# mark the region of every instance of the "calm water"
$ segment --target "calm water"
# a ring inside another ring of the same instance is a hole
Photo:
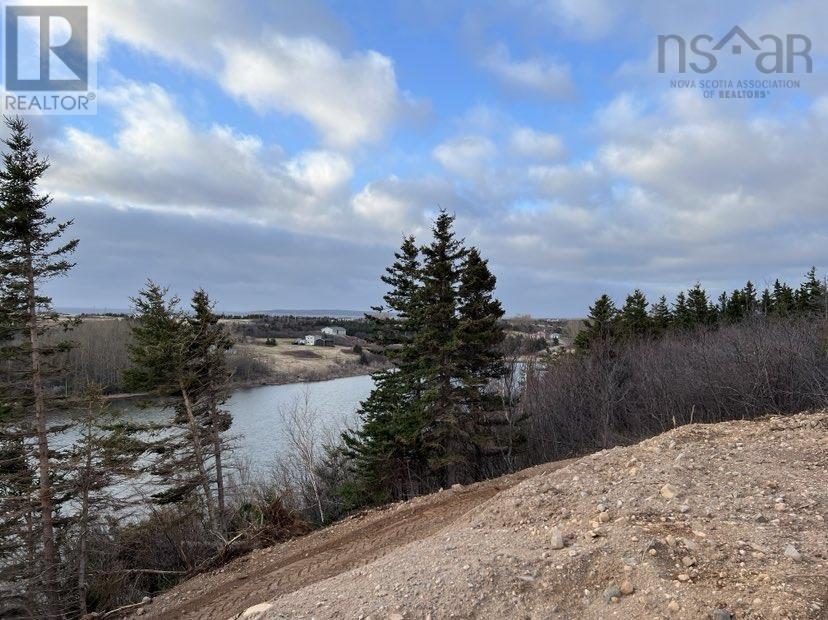
[[[358,376],[324,381],[249,388],[234,392],[224,407],[233,415],[233,423],[229,433],[235,440],[234,460],[240,463],[249,463],[253,472],[259,474],[266,473],[275,456],[286,448],[281,413],[295,406],[304,407],[306,401],[309,409],[315,412],[316,426],[320,432],[328,431],[337,432],[353,421],[360,402],[368,396],[373,386],[371,376]],[[172,411],[159,407],[141,408],[127,401],[111,405],[132,419],[148,421],[168,419]],[[77,435],[73,429],[60,438],[59,444],[71,443]]]

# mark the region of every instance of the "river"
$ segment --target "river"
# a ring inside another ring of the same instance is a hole
[[[314,413],[318,431],[338,432],[356,419],[355,414],[361,401],[367,398],[374,384],[370,376],[365,375],[324,381],[246,388],[235,391],[224,406],[233,416],[233,422],[228,434],[234,440],[233,460],[237,463],[249,465],[252,475],[265,475],[277,455],[287,449],[281,413],[295,406],[304,407],[305,402]],[[142,408],[132,401],[120,401],[110,405],[132,420],[157,421],[171,417],[171,410],[156,406]],[[58,443],[65,446],[78,436],[75,428],[62,434]],[[52,423],[59,423],[63,420],[55,419]]]

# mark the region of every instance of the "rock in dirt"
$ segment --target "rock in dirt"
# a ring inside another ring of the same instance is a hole
[[[801,559],[801,555],[799,551],[794,546],[789,544],[785,547],[784,551],[784,555],[789,558],[795,562],[799,562]]]
[[[666,499],[672,499],[678,497],[680,494],[679,490],[673,485],[668,483],[662,486],[660,490],[660,495]]]
[[[603,595],[606,602],[611,602],[613,598],[620,598],[622,593],[619,587],[615,585],[611,585],[604,590]]]
[[[558,550],[564,548],[564,542],[562,534],[559,529],[555,528],[552,532],[550,538],[550,545],[552,549]]]

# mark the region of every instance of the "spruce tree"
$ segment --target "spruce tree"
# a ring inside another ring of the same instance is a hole
[[[749,279],[742,291],[742,297],[744,305],[744,318],[752,318],[756,316],[759,311],[759,303],[757,299],[757,292],[755,287]]]
[[[133,342],[130,348],[131,367],[124,373],[124,382],[127,388],[136,391],[149,391],[161,395],[175,395],[177,399],[174,421],[181,431],[167,437],[163,460],[155,468],[156,475],[166,478],[169,487],[155,496],[160,503],[177,502],[188,498],[196,489],[200,488],[209,530],[215,530],[217,525],[215,502],[211,486],[212,480],[208,467],[208,454],[204,446],[207,440],[206,433],[199,417],[198,402],[194,400],[199,388],[199,360],[195,345],[195,335],[189,322],[179,308],[179,298],[166,299],[167,290],[149,280],[147,285],[132,301],[136,311],[136,322],[132,329]]]
[[[459,354],[460,384],[464,391],[466,418],[475,451],[475,466],[480,467],[484,458],[497,455],[502,451],[493,429],[496,425],[494,412],[499,406],[499,399],[489,388],[492,382],[503,377],[505,370],[501,345],[505,339],[501,321],[504,313],[501,303],[494,296],[496,278],[489,270],[487,261],[481,257],[478,249],[473,247],[468,250],[463,265],[459,284],[458,331],[460,343]]]
[[[635,289],[626,299],[625,303],[619,314],[619,328],[624,337],[629,338],[641,337],[650,333],[652,326],[647,310],[648,303],[645,295],[641,290]]]
[[[458,332],[459,320],[457,312],[461,266],[467,252],[453,230],[454,217],[441,209],[432,228],[433,242],[423,246],[422,287],[420,292],[419,329],[413,343],[418,358],[423,391],[421,396],[423,413],[426,417],[427,443],[431,453],[430,464],[444,485],[453,483],[460,470],[468,465],[468,449],[472,442],[464,417],[464,391],[456,380],[461,374],[459,353],[462,345]]]
[[[33,425],[36,444],[40,541],[39,558],[42,564],[43,617],[60,616],[59,552],[57,547],[55,525],[54,471],[50,458],[47,418],[57,405],[50,388],[61,368],[59,357],[66,344],[45,345],[44,335],[57,324],[57,316],[51,309],[51,299],[43,294],[43,286],[50,279],[66,275],[74,265],[67,258],[76,248],[78,240],[60,241],[72,222],[56,223],[56,219],[46,213],[52,198],[38,193],[37,185],[50,164],[39,156],[25,123],[21,118],[5,119],[10,133],[4,141],[6,148],[0,173],[0,283],[3,312],[15,337],[6,347],[5,356],[14,359],[21,373],[6,380],[3,389],[9,396],[13,391],[25,410],[26,423]]]
[[[381,342],[386,345],[386,354],[395,364],[395,369],[379,371],[373,375],[375,386],[368,398],[362,402],[358,413],[361,421],[360,428],[344,433],[345,455],[349,458],[355,475],[347,493],[354,504],[375,504],[394,499],[404,499],[417,494],[428,474],[427,456],[423,447],[424,424],[422,420],[419,359],[413,341],[419,329],[421,279],[419,250],[413,237],[404,237],[400,250],[394,254],[395,260],[380,279],[390,287],[383,297],[386,305],[375,309],[391,315],[386,318],[372,320],[379,322]]]
[[[194,375],[192,390],[194,407],[201,413],[200,421],[205,430],[211,448],[216,480],[217,504],[219,519],[223,525],[226,514],[226,505],[224,481],[223,453],[227,450],[223,435],[232,425],[232,415],[226,410],[221,408],[229,394],[229,385],[230,373],[227,366],[226,353],[233,345],[231,337],[220,323],[208,295],[202,288],[194,292],[191,305],[192,314],[188,321],[192,340],[188,354]]]
[[[687,308],[689,312],[693,326],[702,326],[709,325],[715,321],[715,313],[706,291],[701,286],[698,282],[689,291],[687,297]]]
[[[612,299],[606,294],[602,294],[589,309],[589,316],[584,322],[584,326],[576,336],[575,345],[577,349],[583,351],[589,349],[597,342],[609,342],[617,333],[618,312]]]
[[[666,297],[662,295],[656,303],[651,307],[650,317],[651,323],[656,333],[662,334],[669,329],[672,321],[672,315]]]
[[[773,286],[772,298],[773,302],[773,313],[778,316],[788,316],[796,312],[796,302],[793,289],[787,284],[776,279]]]
[[[805,279],[800,286],[797,292],[797,309],[802,314],[826,314],[826,292],[824,283],[816,276],[816,267],[811,267],[806,274]]]
[[[761,312],[763,316],[767,316],[775,312],[773,297],[771,293],[768,288],[764,288],[762,295],[760,305]]]
[[[676,297],[672,314],[672,323],[675,328],[680,329],[688,329],[694,325],[694,320],[693,315],[688,306],[687,298],[684,292],[680,291]]]

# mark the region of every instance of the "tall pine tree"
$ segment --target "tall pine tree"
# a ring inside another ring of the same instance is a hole
[[[6,355],[21,372],[7,380],[3,389],[8,395],[14,392],[25,413],[27,423],[33,425],[36,444],[40,542],[39,559],[42,563],[43,617],[60,617],[59,555],[55,525],[54,471],[50,456],[47,418],[57,404],[50,387],[62,369],[59,357],[66,345],[46,344],[45,334],[57,325],[57,316],[51,309],[51,299],[43,293],[43,286],[50,279],[66,275],[73,266],[67,257],[76,249],[78,240],[60,241],[72,222],[59,223],[46,212],[52,198],[38,193],[37,185],[50,164],[37,153],[25,122],[21,118],[6,119],[9,135],[4,142],[6,147],[0,172],[0,286],[2,290],[2,312],[14,334],[13,341],[5,347]]]

